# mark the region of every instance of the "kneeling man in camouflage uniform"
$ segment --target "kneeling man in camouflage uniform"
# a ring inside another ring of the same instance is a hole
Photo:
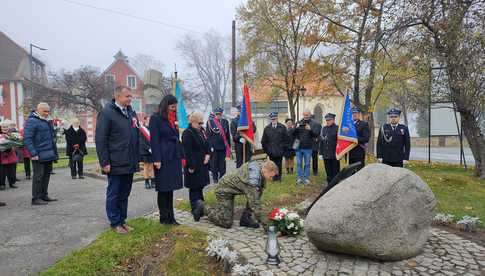
[[[258,228],[261,221],[261,198],[266,181],[271,181],[274,176],[278,174],[278,168],[274,162],[270,161],[251,161],[244,164],[238,169],[223,176],[219,181],[215,188],[216,202],[214,206],[201,206],[211,222],[223,228],[230,228],[233,222],[234,198],[237,195],[245,195],[247,202],[246,208],[243,213],[240,222],[240,226]],[[258,221],[256,222],[253,217]]]

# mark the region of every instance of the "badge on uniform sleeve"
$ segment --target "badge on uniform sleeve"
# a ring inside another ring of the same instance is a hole
[[[400,129],[402,135],[404,135],[404,129]]]

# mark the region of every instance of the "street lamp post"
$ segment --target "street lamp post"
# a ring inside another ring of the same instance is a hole
[[[298,88],[297,101],[297,121],[298,123],[300,116],[299,118],[300,110],[300,97],[304,97],[305,91],[306,93],[306,88],[304,86],[300,86],[299,90]]]
[[[29,57],[30,65],[30,83],[31,81],[30,88],[30,95],[29,95],[27,103],[32,99],[34,94],[33,75],[33,60],[34,62],[33,55],[33,48],[35,48],[42,51],[46,51],[48,49],[44,48],[43,48],[34,44],[30,43],[30,53]]]

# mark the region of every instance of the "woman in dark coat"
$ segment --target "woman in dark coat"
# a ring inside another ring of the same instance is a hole
[[[71,169],[71,173],[72,179],[76,179],[77,175],[80,179],[84,179],[83,174],[83,157],[79,160],[73,160],[73,156],[75,153],[79,153],[83,156],[87,154],[86,143],[87,138],[86,133],[80,126],[80,122],[76,117],[72,121],[71,127],[65,131],[66,141],[66,154],[69,158],[69,165]]]
[[[294,148],[293,150],[293,146],[295,139],[295,138],[293,134],[295,130],[295,127],[293,121],[289,118],[288,117],[285,121],[287,129],[287,134],[289,138],[288,145],[288,146],[284,154],[285,160],[285,167],[288,175],[289,174],[293,174],[294,168],[294,159],[296,154]]]
[[[178,225],[174,217],[173,202],[173,191],[183,188],[183,173],[182,169],[183,149],[179,139],[179,132],[176,118],[177,100],[174,95],[166,95],[162,100],[160,104],[160,112],[150,117],[149,127],[151,140],[152,158],[154,163],[156,190],[158,192],[157,201],[159,209],[161,224],[173,224]]]
[[[182,142],[184,149],[184,153],[186,157],[185,176],[185,185],[189,190],[189,197],[194,218],[195,221],[198,221],[200,217],[194,211],[197,207],[197,203],[199,200],[204,201],[203,192],[203,188],[210,182],[209,177],[209,170],[210,148],[205,131],[202,127],[203,123],[203,114],[196,112],[191,114],[189,120],[189,127],[182,133]]]

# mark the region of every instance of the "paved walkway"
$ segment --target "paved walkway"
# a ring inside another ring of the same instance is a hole
[[[280,237],[279,242],[281,251],[280,255],[282,262],[279,267],[269,266],[265,264],[266,255],[265,251],[266,235],[262,229],[251,229],[239,227],[236,220],[232,229],[225,229],[217,227],[211,224],[203,217],[200,222],[194,222],[191,215],[186,212],[177,212],[177,219],[180,223],[206,232],[220,238],[228,240],[233,248],[239,252],[248,262],[254,264],[259,272],[271,272],[275,275],[325,275],[380,276],[393,275],[397,276],[412,275],[420,275],[424,276],[433,275],[485,275],[485,248],[447,232],[436,229],[432,229],[432,236],[428,242],[422,254],[412,259],[396,262],[377,262],[362,258],[328,253],[319,251],[309,242],[305,234],[295,237]],[[157,219],[159,214],[155,213],[148,216]]]
[[[52,175],[49,190],[49,195],[60,200],[45,206],[31,206],[31,182],[24,180],[24,175],[18,175],[22,180],[18,185],[20,189],[10,189],[6,191],[0,191],[0,200],[7,202],[8,206],[0,208],[0,276],[34,274],[48,267],[72,251],[88,244],[96,238],[100,232],[108,228],[105,210],[105,181],[86,177],[84,180],[72,180],[68,169],[55,169],[56,174]],[[145,190],[142,181],[134,184],[129,203],[129,218],[142,216],[156,209],[156,195],[154,190]],[[182,189],[176,196],[185,197],[186,190]]]

